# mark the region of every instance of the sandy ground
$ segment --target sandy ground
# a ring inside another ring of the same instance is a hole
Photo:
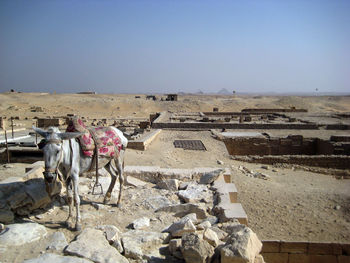
[[[350,180],[338,180],[331,176],[303,171],[270,166],[268,170],[261,168],[262,165],[246,163],[231,160],[223,142],[215,140],[208,131],[197,132],[169,131],[163,131],[145,152],[140,151],[128,150],[125,159],[126,165],[151,165],[163,167],[191,168],[196,167],[229,167],[232,171],[232,181],[236,184],[238,191],[238,197],[248,215],[250,227],[257,232],[259,237],[263,239],[300,240],[338,242],[350,242]],[[178,149],[172,145],[174,139],[193,139],[202,140],[208,151],[198,151]],[[270,175],[270,181],[246,176],[237,168],[242,165],[251,170],[258,171]],[[218,160],[223,161],[223,165],[218,164]],[[335,206],[341,206],[338,211]]]
[[[291,169],[270,167],[266,170],[262,169],[261,165],[245,163],[231,160],[223,143],[213,138],[209,131],[194,132],[182,131],[163,131],[145,152],[127,149],[125,160],[125,165],[139,165],[184,168],[205,167],[227,167],[232,169],[232,181],[237,185],[239,199],[248,215],[250,227],[263,239],[302,240],[330,242],[350,242],[350,180],[337,180],[331,176]],[[74,113],[92,118],[120,118],[137,117],[148,118],[149,114],[166,110],[177,112],[212,111],[213,107],[219,107],[220,111],[239,111],[244,108],[264,107],[268,108],[279,107],[288,107],[307,108],[311,114],[345,112],[350,112],[350,97],[289,97],[241,96],[237,97],[227,96],[180,96],[178,102],[153,101],[146,100],[144,95],[139,99],[135,99],[135,95],[93,95],[59,94],[13,94],[0,94],[0,109],[3,116],[20,116],[20,121],[29,126],[34,116],[61,116],[70,113]],[[174,139],[193,139],[202,140],[208,151],[193,151],[174,148],[173,143]],[[128,211],[121,212],[112,207],[113,212],[103,211],[98,213],[103,216],[96,217],[97,222],[108,223],[110,213],[119,213],[114,217],[121,225],[125,216],[129,222]],[[247,176],[237,169],[240,164],[252,170],[264,172],[271,176],[270,180],[264,180]],[[0,168],[1,177],[13,176],[25,167],[16,164],[13,168]],[[45,223],[51,220],[58,221],[64,218],[63,213],[59,212],[44,217]],[[45,112],[30,112],[32,106],[41,106]],[[278,135],[292,134],[288,131],[273,131]],[[94,209],[87,205],[83,206],[87,212]],[[321,136],[327,139],[328,133],[323,132]],[[138,213],[137,206],[131,213]],[[73,238],[72,234],[67,231],[68,237]],[[28,122],[22,121],[25,117],[29,118]],[[222,161],[223,165],[218,164],[218,160]],[[312,136],[313,131],[307,131]],[[139,196],[138,202],[143,202]]]

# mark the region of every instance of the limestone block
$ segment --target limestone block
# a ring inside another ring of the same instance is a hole
[[[119,253],[123,253],[124,250],[122,245],[121,242],[121,235],[122,233],[116,226],[112,225],[101,225],[96,227],[96,229],[103,231],[106,238],[110,245],[111,245],[116,248],[119,252]]]
[[[54,232],[52,236],[51,236],[48,244],[46,249],[49,250],[59,251],[63,251],[64,248],[68,245],[67,241],[63,232],[62,232],[56,231],[58,232]]]
[[[65,250],[67,254],[75,256],[83,257],[95,262],[107,263],[118,262],[126,263],[129,261],[119,253],[115,248],[111,247],[105,237],[103,232],[97,229],[87,228],[79,235],[75,241],[71,242]]]
[[[41,255],[37,258],[31,259],[23,261],[23,263],[92,263],[94,262],[87,259],[77,257],[69,256],[64,256],[50,253],[46,253]]]
[[[189,217],[186,216],[179,220],[180,221],[175,222],[167,229],[164,231],[171,233],[172,236],[175,237],[181,237],[186,233],[194,233],[196,230],[196,228],[192,221]]]
[[[132,224],[133,224],[133,228],[137,230],[145,229],[149,227],[150,225],[150,219],[146,217],[144,217],[134,220]]]
[[[7,247],[20,246],[37,241],[46,236],[47,232],[45,227],[39,224],[30,222],[30,223],[11,224],[6,227],[9,229],[0,235],[0,251],[6,251]]]
[[[179,186],[179,181],[176,179],[165,179],[163,180],[158,182],[157,185],[160,189],[165,189],[170,191],[174,191],[174,192],[178,190]]]
[[[194,233],[189,233],[191,234],[185,234],[182,238],[182,245],[181,250],[186,263],[201,263],[210,262],[210,258],[213,256],[214,252],[214,248],[206,241],[201,238],[198,234]]]
[[[253,263],[256,257],[261,252],[262,244],[254,232],[249,228],[244,225],[237,225],[232,229],[232,233],[228,238],[224,246],[220,249],[221,255],[221,263],[242,262],[246,262]]]
[[[137,230],[131,230],[122,234],[122,242],[124,249],[124,253],[126,257],[134,259],[146,259],[148,251],[153,251],[157,247],[167,242],[169,237],[169,233],[163,233],[147,231]]]
[[[217,236],[216,232],[215,232],[209,228],[208,228],[204,231],[203,238],[203,239],[207,241],[208,243],[214,247],[214,248],[218,246],[220,241],[219,240],[218,236]]]

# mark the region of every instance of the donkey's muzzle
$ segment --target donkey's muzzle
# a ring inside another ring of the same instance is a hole
[[[56,181],[57,174],[56,173],[48,172],[44,171],[46,172],[43,172],[44,177],[46,182],[50,183],[50,184],[55,181]]]

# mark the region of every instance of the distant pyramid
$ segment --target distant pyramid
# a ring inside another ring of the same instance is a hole
[[[221,90],[217,92],[217,94],[224,95],[231,95],[232,93],[227,90],[228,89],[222,88]]]

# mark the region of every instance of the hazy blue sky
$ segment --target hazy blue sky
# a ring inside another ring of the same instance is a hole
[[[223,88],[240,92],[313,92],[317,89],[321,92],[350,92],[350,0],[306,1],[296,0],[258,1],[179,1],[72,1],[33,1],[0,0],[0,90],[73,92],[93,90],[102,93],[141,92],[145,93],[178,91],[193,92],[200,90],[207,92],[216,92]]]

